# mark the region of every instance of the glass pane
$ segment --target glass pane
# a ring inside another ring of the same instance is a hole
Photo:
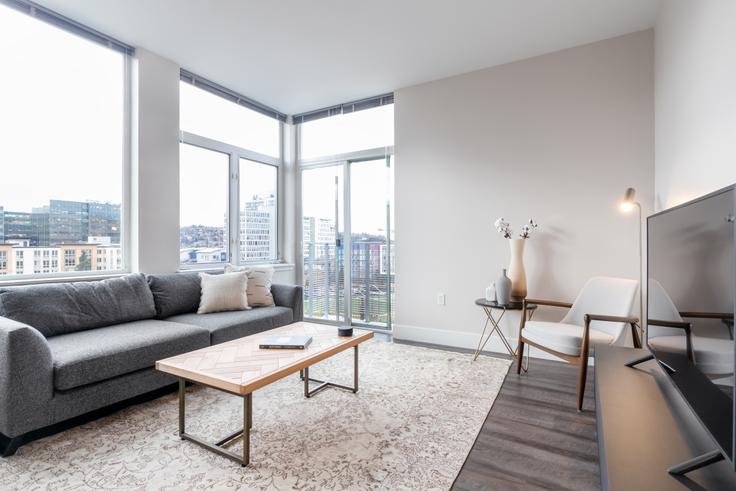
[[[390,317],[391,297],[394,289],[393,260],[393,243],[389,227],[391,209],[390,204],[391,174],[386,157],[376,160],[351,163],[350,211],[351,215],[352,263],[352,321],[370,324],[376,327],[390,327]]]
[[[280,157],[280,123],[274,119],[229,101],[185,82],[180,82],[180,130],[195,134],[274,157]]]
[[[389,146],[394,145],[394,104],[321,119],[301,124],[301,148],[300,158],[305,159]]]
[[[344,251],[342,246],[344,230],[342,220],[344,212],[343,203],[343,178],[342,165],[305,170],[302,173],[303,248],[304,280],[304,317],[332,320],[345,320],[344,289]]]
[[[229,182],[229,155],[186,144],[180,144],[180,263],[185,264],[193,264],[226,262],[228,258],[227,237]]]
[[[78,37],[0,4],[0,59],[3,65],[0,80],[0,167],[0,275],[41,274],[75,271],[107,271],[123,269],[121,204],[123,175],[125,58],[122,54]]]
[[[277,231],[277,167],[244,159],[240,159],[240,209],[239,234],[240,262],[255,262],[272,261],[277,259],[276,237]]]

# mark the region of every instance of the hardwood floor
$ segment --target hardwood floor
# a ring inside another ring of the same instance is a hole
[[[589,370],[583,411],[579,413],[575,410],[577,370],[572,366],[559,362],[532,359],[529,373],[517,377],[513,365],[474,445],[453,486],[457,490],[501,489],[506,490],[556,489],[565,490],[600,490],[600,484],[593,381],[593,366]]]
[[[531,359],[529,373],[517,376],[512,365],[500,392],[452,488],[458,490],[600,490],[599,464],[596,429],[594,382],[594,367],[589,367],[583,412],[577,413],[576,406],[577,368],[562,362]]]

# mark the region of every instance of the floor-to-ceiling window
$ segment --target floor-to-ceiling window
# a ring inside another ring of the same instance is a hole
[[[390,95],[357,104],[345,105],[295,117],[298,129],[301,181],[302,273],[303,277],[305,318],[390,329],[393,315],[394,276],[393,195],[393,99]]]
[[[279,196],[279,173],[281,162],[282,121],[285,116],[249,101],[207,81],[183,71],[180,86],[180,263],[183,268],[207,267],[227,262],[243,264],[276,262],[279,258],[278,236]]]
[[[127,199],[125,181],[128,167],[127,106],[130,48],[114,40],[24,3],[10,3],[13,7],[0,3],[0,194],[0,276],[8,280],[28,277],[119,272],[127,269],[128,246],[126,220]]]

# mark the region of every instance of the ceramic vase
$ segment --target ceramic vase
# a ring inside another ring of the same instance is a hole
[[[509,304],[511,297],[512,282],[507,275],[507,270],[503,268],[502,276],[495,282],[496,298],[497,303],[501,305],[505,305]]]
[[[508,271],[508,275],[512,283],[511,290],[511,300],[515,302],[521,302],[527,295],[527,287],[526,278],[523,260],[523,256],[525,239],[509,239],[511,257]]]
[[[485,300],[489,302],[497,301],[496,296],[495,283],[492,283],[490,286],[486,287],[485,292]]]

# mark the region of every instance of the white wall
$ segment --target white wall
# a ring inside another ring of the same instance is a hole
[[[179,264],[179,66],[174,63],[151,52],[138,48],[133,62],[132,85],[132,176],[131,191],[132,197],[131,222],[133,247],[132,256],[133,270],[148,273],[160,273],[175,272]]]
[[[655,28],[655,76],[656,164],[655,181],[657,210],[670,207],[736,182],[736,3],[732,0],[669,0],[663,3]]]
[[[635,187],[646,214],[653,206],[653,34],[650,30],[396,91],[396,227],[397,307],[395,337],[474,348],[485,320],[482,311],[472,303],[509,263],[508,243],[493,230],[493,220],[502,215],[517,228],[531,216],[541,224],[539,232],[527,242],[526,262],[530,296],[571,301],[584,282],[594,274],[638,278],[637,218],[621,214],[617,205],[627,187]],[[504,327],[514,344],[518,331],[518,315],[510,314]],[[436,305],[437,292],[446,293],[447,306]],[[541,313],[540,318],[559,318],[560,313]]]

